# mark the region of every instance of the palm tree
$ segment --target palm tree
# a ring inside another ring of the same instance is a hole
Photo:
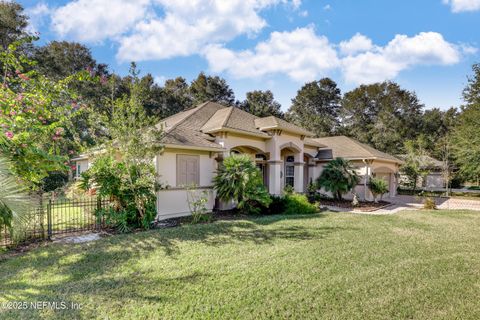
[[[9,162],[3,158],[0,157],[0,228],[5,226],[11,229],[14,223],[26,221],[32,205],[32,199],[21,184],[11,173]]]
[[[349,161],[342,158],[336,158],[328,163],[323,170],[317,181],[318,186],[321,188],[323,187],[326,191],[331,192],[337,200],[342,200],[342,195],[350,191],[359,183],[360,179],[354,168]]]

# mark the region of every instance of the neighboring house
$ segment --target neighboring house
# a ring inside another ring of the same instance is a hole
[[[316,159],[322,166],[332,159],[339,157],[349,160],[357,169],[357,173],[360,175],[361,179],[354,191],[362,199],[373,200],[373,196],[368,187],[368,180],[371,176],[384,179],[387,183],[389,192],[383,197],[395,197],[398,184],[399,170],[402,161],[393,156],[375,149],[367,145],[345,136],[335,136],[333,137],[317,138],[316,141],[327,147],[319,149]],[[350,193],[347,198],[352,196]]]
[[[396,177],[400,160],[345,137],[337,137],[313,139],[313,134],[305,129],[273,116],[260,118],[234,107],[226,107],[210,101],[188,110],[181,112],[163,120],[159,124],[163,129],[165,134],[161,142],[165,147],[163,152],[156,157],[155,162],[160,181],[166,188],[158,191],[157,206],[159,218],[168,218],[190,214],[185,186],[193,184],[209,191],[208,209],[215,207],[215,197],[212,181],[218,166],[224,158],[233,153],[248,154],[255,162],[262,173],[265,185],[271,194],[281,195],[286,185],[291,185],[298,192],[305,192],[309,181],[314,180],[320,175],[324,164],[335,157],[343,156],[353,161],[362,175],[373,174],[388,178],[391,196],[395,194],[396,186]],[[358,193],[361,198],[372,199],[370,194],[362,189],[361,185]],[[82,156],[78,162],[85,161]]]
[[[425,176],[418,179],[417,184],[417,188],[436,189],[444,189],[446,184],[445,183],[445,179],[442,172],[443,170],[444,164],[440,161],[427,155],[423,155],[418,157],[419,162],[422,164],[421,169],[427,172]],[[400,183],[404,184],[408,183],[408,177],[400,172]],[[407,155],[399,155],[398,157],[401,159],[405,159]]]
[[[81,173],[85,172],[89,167],[90,165],[89,156],[85,155],[78,155],[80,156],[71,159],[71,161],[75,163],[75,169],[73,172],[73,178],[76,179],[80,178]]]

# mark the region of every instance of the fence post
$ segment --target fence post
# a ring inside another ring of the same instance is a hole
[[[102,201],[101,197],[97,197],[97,202],[95,218],[96,216],[96,225],[97,229],[100,229],[103,225],[103,216],[100,212],[102,208]]]
[[[52,234],[52,201],[50,198],[49,201],[47,205],[47,230],[48,240],[51,240]]]

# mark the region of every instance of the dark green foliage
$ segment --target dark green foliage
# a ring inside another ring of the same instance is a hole
[[[39,72],[47,77],[59,80],[84,70],[88,69],[89,71],[104,75],[107,75],[107,66],[104,64],[97,64],[96,60],[93,57],[89,48],[82,44],[74,42],[62,41],[53,41],[45,45],[36,48],[34,52],[33,58],[37,63],[36,67]]]
[[[217,102],[226,106],[231,106],[234,104],[235,98],[233,91],[228,85],[225,79],[221,78],[217,76],[208,76],[201,72],[195,80],[193,80],[190,86],[190,93],[192,96],[194,105],[210,101]]]
[[[349,161],[342,158],[336,158],[328,163],[324,168],[321,174],[317,180],[317,184],[319,188],[323,188],[327,191],[332,193],[337,200],[341,200],[343,194],[347,193],[350,191],[359,183],[360,179],[354,168]]]
[[[457,165],[459,166],[461,175],[466,179],[478,182],[480,179],[480,95],[480,64],[473,65],[474,76],[470,78],[467,86],[464,91],[464,99],[468,104],[461,109],[457,123],[453,130],[453,140],[452,149]]]
[[[397,84],[393,82],[384,82],[370,85],[363,85],[345,94],[342,103],[341,119],[342,127],[341,131],[346,135],[350,136],[364,143],[368,144],[381,151],[393,154],[397,154],[402,153],[403,143],[406,140],[417,138],[421,123],[423,105],[419,101],[415,93],[403,89]]]
[[[246,96],[246,100],[239,105],[241,109],[254,115],[260,117],[274,116],[278,117],[283,118],[283,114],[280,109],[281,109],[281,104],[274,100],[273,93],[269,90],[266,91],[256,90],[251,92],[247,92]]]
[[[340,106],[341,94],[340,90],[335,82],[327,77],[318,81],[307,83],[298,91],[296,96],[292,101],[292,105],[286,115],[288,120],[314,133],[318,136],[327,136],[334,133],[338,125],[338,114]]]
[[[283,196],[270,195],[271,202],[270,205],[262,210],[262,214],[310,214],[318,212],[318,208],[316,204],[309,201],[306,195],[296,193],[286,194]]]
[[[444,146],[443,142],[447,139],[455,124],[458,114],[458,110],[455,108],[451,108],[445,111],[443,111],[437,108],[432,108],[434,109],[425,110],[422,116],[421,127],[419,130],[419,138],[424,141],[424,147],[429,154],[438,159],[442,159],[444,155],[442,146]]]
[[[217,192],[217,197],[222,200],[227,201],[234,200],[237,204],[237,208],[244,212],[249,214],[254,213],[259,213],[262,207],[268,207],[271,201],[270,197],[264,185],[260,172],[253,161],[246,155],[232,155],[224,159],[214,178],[214,187]]]
[[[166,80],[165,84],[158,96],[159,100],[159,107],[154,109],[150,108],[146,109],[151,113],[156,115],[162,119],[182,111],[189,108],[193,106],[193,102],[189,90],[189,86],[185,79],[181,77],[176,77],[178,78]]]
[[[6,50],[9,45],[14,42],[26,36],[27,36],[28,17],[24,13],[23,7],[19,4],[13,1],[0,0],[0,45],[3,50]]]
[[[68,180],[68,173],[64,172],[57,171],[55,172],[50,172],[48,176],[42,180],[42,187],[41,187],[44,192],[51,192],[63,187],[67,184]]]
[[[281,214],[285,211],[287,202],[286,198],[283,196],[274,195],[270,195],[271,202],[269,206],[267,207],[263,207],[261,213],[267,215],[277,214]]]

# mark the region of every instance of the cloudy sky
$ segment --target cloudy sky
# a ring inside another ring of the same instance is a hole
[[[108,63],[111,70],[123,74],[127,72],[130,61],[136,61],[144,73],[149,72],[161,83],[167,78],[182,76],[191,81],[201,70],[226,78],[236,94],[237,99],[243,99],[246,92],[255,89],[270,89],[285,110],[289,107],[291,99],[304,82],[328,76],[335,79],[344,93],[358,85],[390,79],[417,93],[426,106],[444,108],[461,105],[461,93],[473,63],[480,62],[480,0],[404,0],[400,1],[370,0],[102,0],[36,1],[20,1],[31,17],[32,28],[40,33],[42,42],[57,40],[77,41],[89,46],[98,62]]]

